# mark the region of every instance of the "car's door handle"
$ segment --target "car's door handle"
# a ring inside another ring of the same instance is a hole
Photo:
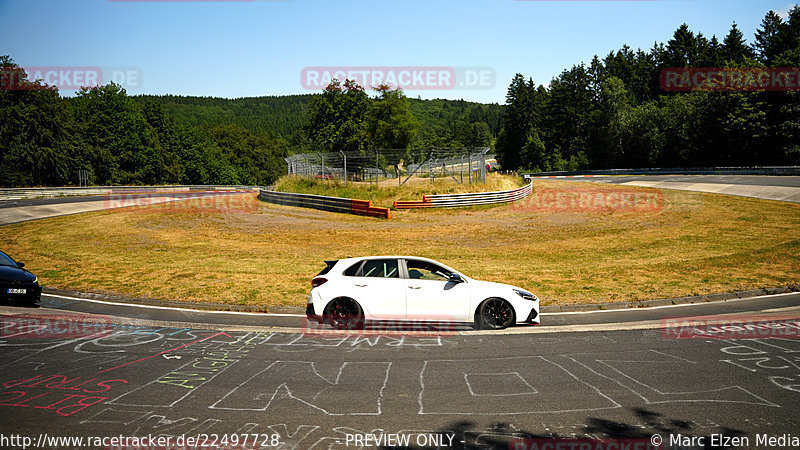
[[[409,289],[421,289],[421,287],[409,286],[408,285]]]
[[[365,287],[368,285],[366,284],[355,284],[356,287]]]

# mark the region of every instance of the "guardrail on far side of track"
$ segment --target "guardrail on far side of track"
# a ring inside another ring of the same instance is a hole
[[[509,203],[523,199],[527,197],[532,193],[533,188],[532,182],[527,185],[517,189],[502,191],[476,193],[454,194],[424,195],[422,201],[394,201],[394,209],[406,209],[440,207],[454,207]]]
[[[321,196],[317,195],[280,192],[262,188],[259,191],[259,199],[266,202],[283,205],[309,208],[332,212],[343,213],[390,219],[390,213],[388,208],[375,207],[371,205],[371,201],[345,198]]]
[[[163,186],[102,186],[80,187],[52,187],[30,188],[0,188],[0,200],[13,200],[35,198],[50,198],[55,197],[78,196],[124,194],[155,193],[195,192],[204,191],[254,191],[258,188],[254,186],[228,185],[167,185]]]
[[[762,166],[760,167],[726,167],[684,168],[649,168],[627,169],[586,170],[578,171],[558,171],[527,173],[520,173],[525,179],[538,178],[592,177],[600,176],[629,175],[633,176],[640,175],[751,175],[794,176],[800,175],[800,166]]]

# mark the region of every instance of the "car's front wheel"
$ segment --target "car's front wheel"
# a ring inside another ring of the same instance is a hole
[[[515,320],[515,314],[512,305],[505,300],[500,298],[490,298],[483,301],[478,307],[475,314],[475,329],[493,329],[497,330],[504,329],[513,324]]]
[[[323,314],[323,320],[335,329],[344,330],[358,330],[364,328],[364,318],[363,311],[358,303],[352,299],[344,297],[340,297],[333,300],[327,305]]]

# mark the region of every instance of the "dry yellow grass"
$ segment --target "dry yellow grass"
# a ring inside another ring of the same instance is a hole
[[[322,260],[373,254],[409,254],[435,258],[477,278],[516,284],[539,294],[544,304],[601,302],[671,297],[793,284],[800,280],[800,205],[710,194],[541,180],[533,184],[539,194],[554,188],[563,192],[592,188],[663,195],[663,205],[634,212],[619,209],[567,210],[552,207],[532,208],[533,203],[452,210],[394,211],[391,220],[373,219],[262,203],[252,193],[241,197],[244,210],[229,212],[199,208],[151,206],[82,214],[0,227],[2,248],[27,264],[46,286],[178,300],[269,305],[304,305],[312,277],[323,267]]]

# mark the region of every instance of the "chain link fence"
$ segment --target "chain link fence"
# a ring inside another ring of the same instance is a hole
[[[376,183],[388,179],[397,179],[400,186],[413,176],[429,178],[433,181],[436,177],[449,177],[458,183],[486,182],[487,160],[493,161],[492,157],[487,155],[489,148],[444,148],[430,147],[415,149],[380,149],[357,152],[305,153],[293,155],[285,159],[288,167],[288,174],[310,179],[351,181]]]

